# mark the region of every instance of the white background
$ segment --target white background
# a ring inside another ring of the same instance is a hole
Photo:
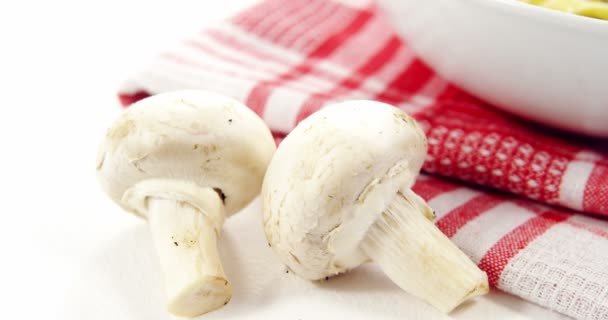
[[[250,0],[209,1],[195,0],[177,2],[125,1],[71,2],[58,0],[41,2],[16,1],[0,5],[0,106],[2,113],[0,128],[0,181],[2,189],[0,235],[0,317],[10,319],[172,319],[164,310],[163,286],[151,240],[145,223],[121,211],[102,194],[95,178],[94,164],[97,146],[107,127],[120,111],[115,95],[116,88],[132,69],[182,37],[243,8]],[[232,301],[224,308],[200,319],[345,319],[449,319],[431,308],[400,291],[371,264],[324,283],[314,284],[299,279],[285,271],[266,246],[262,233],[258,202],[228,221],[220,247],[227,274],[235,290]],[[488,296],[466,305],[450,315],[455,319],[557,319],[562,317],[509,295],[494,292]]]

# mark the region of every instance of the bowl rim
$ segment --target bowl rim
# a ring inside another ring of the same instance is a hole
[[[512,14],[521,15],[531,18],[538,19],[550,23],[554,23],[564,27],[572,27],[589,31],[593,31],[603,33],[608,33],[608,20],[598,19],[538,6],[517,0],[495,0],[491,1],[485,0],[460,0],[504,11]]]

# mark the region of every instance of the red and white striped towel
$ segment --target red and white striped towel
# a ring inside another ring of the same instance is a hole
[[[598,216],[608,216],[608,141],[575,141],[573,137],[537,126],[503,113],[451,85],[432,71],[396,35],[381,12],[374,4],[358,7],[328,0],[267,0],[226,22],[192,37],[166,53],[128,79],[119,92],[122,103],[126,105],[152,94],[188,88],[213,90],[239,99],[253,109],[267,122],[278,142],[300,121],[328,103],[350,99],[375,99],[395,105],[415,116],[426,132],[430,151],[421,177],[414,190],[428,201],[438,214],[437,226],[487,272],[492,286],[579,319],[608,319],[608,221],[601,217],[592,217],[575,212],[581,211]],[[489,189],[501,190],[521,197],[496,192]],[[440,177],[452,178],[450,183]]]

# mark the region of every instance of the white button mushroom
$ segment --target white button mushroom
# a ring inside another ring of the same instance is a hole
[[[256,114],[237,101],[217,94],[201,91],[182,91],[157,95],[143,100],[131,106],[111,126],[100,148],[97,165],[98,178],[105,192],[122,207],[148,220],[163,270],[168,297],[168,311],[179,316],[195,316],[219,308],[231,299],[232,289],[225,276],[218,253],[216,242],[225,218],[244,207],[259,193],[265,171],[275,149],[274,141],[268,128]]]
[[[376,262],[388,277],[404,290],[420,298],[444,312],[448,312],[470,297],[486,293],[488,289],[487,276],[432,223],[433,212],[422,199],[410,190],[424,161],[427,149],[426,137],[414,120],[405,113],[389,105],[371,101],[351,101],[324,108],[299,124],[282,142],[269,165],[262,188],[264,223],[267,240],[280,259],[296,274],[307,279],[316,280],[344,272],[370,260]]]

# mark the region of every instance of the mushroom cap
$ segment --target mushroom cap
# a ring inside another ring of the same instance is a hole
[[[229,215],[240,210],[259,194],[264,174],[275,150],[275,143],[267,126],[254,112],[236,100],[216,93],[192,90],[159,94],[142,100],[129,107],[110,127],[99,149],[97,161],[97,174],[103,189],[113,200],[127,210],[142,215],[146,213],[137,210],[123,200],[126,191],[141,182],[156,179],[182,181],[190,185],[215,189],[224,202],[224,212]]]
[[[267,170],[262,188],[264,227],[267,239],[277,255],[296,274],[311,280],[321,279],[353,268],[369,259],[358,247],[370,227],[396,196],[399,191],[409,189],[413,184],[426,157],[427,145],[424,133],[413,119],[401,110],[387,104],[371,101],[355,100],[329,106],[315,113],[303,121],[282,141]]]

